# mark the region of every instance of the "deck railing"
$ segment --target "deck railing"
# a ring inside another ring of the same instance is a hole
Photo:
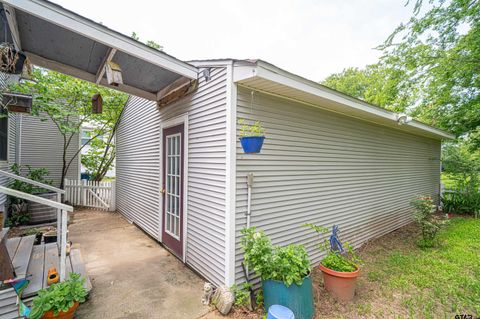
[[[66,193],[64,190],[45,184],[8,172],[0,170],[0,175],[1,175],[27,183],[57,193],[57,200],[55,201],[34,195],[15,190],[4,186],[0,186],[0,193],[31,201],[37,203],[49,206],[57,209],[57,244],[59,248],[60,262],[59,269],[60,267],[60,280],[63,281],[66,275],[66,260],[67,238],[67,230],[68,212],[73,212],[73,207],[65,204],[61,203],[61,196]]]

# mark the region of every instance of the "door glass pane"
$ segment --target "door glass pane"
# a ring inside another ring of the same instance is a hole
[[[181,173],[181,138],[180,134],[174,134],[166,137],[167,143],[166,152],[167,150],[166,159],[166,174],[165,178],[167,187],[166,188],[166,192],[165,231],[175,237],[180,237],[180,210],[181,190],[182,188],[180,175]]]

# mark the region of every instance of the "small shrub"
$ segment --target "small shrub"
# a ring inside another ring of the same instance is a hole
[[[8,196],[8,209],[9,215],[5,225],[10,226],[15,226],[27,224],[31,219],[25,199],[18,198],[13,196]],[[46,191],[46,190],[25,182],[13,179],[9,184],[9,188],[30,194]],[[34,169],[27,165],[28,173],[27,171],[26,178],[46,184],[52,184],[52,180],[47,180],[46,177],[49,173],[46,168],[42,168]],[[21,166],[17,164],[13,164],[10,169],[15,175],[21,176]]]
[[[421,239],[417,243],[418,246],[422,248],[433,247],[435,243],[436,236],[441,227],[445,222],[445,221],[434,215],[435,206],[433,203],[433,199],[429,196],[420,196],[422,195],[416,197],[410,202],[413,207],[413,213],[412,217],[415,223],[420,227],[421,233]]]
[[[252,308],[250,296],[250,292],[251,284],[247,283],[243,283],[243,284],[239,286],[237,285],[233,285],[230,290],[234,293],[235,297],[235,306],[240,307],[245,307],[250,309]]]
[[[245,119],[239,119],[237,124],[241,125],[240,128],[240,137],[245,137],[264,136],[265,132],[264,128],[262,126],[260,121],[256,121],[251,125],[246,123]]]
[[[480,192],[477,188],[463,187],[459,187],[445,192],[442,197],[442,202],[443,208],[446,213],[452,213],[473,215],[477,218],[480,218]]]
[[[287,287],[294,283],[301,285],[304,277],[308,275],[311,271],[309,258],[304,245],[289,245],[285,247],[273,246],[270,240],[263,231],[257,232],[255,227],[245,228],[241,231],[243,236],[241,240],[241,245],[244,252],[244,256],[245,264],[250,267],[260,276],[262,280],[275,280],[282,281]]]

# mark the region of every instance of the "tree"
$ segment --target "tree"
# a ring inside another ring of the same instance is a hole
[[[86,153],[82,155],[81,160],[82,164],[86,169],[93,181],[101,181],[105,176],[113,165],[113,163],[116,157],[116,147],[114,137],[120,121],[121,114],[119,114],[118,118],[112,128],[108,133],[108,136],[100,135],[95,130],[90,134],[93,136],[97,135],[97,137],[90,142],[90,147]]]
[[[127,98],[126,94],[106,88],[56,72],[43,69],[35,68],[33,72],[33,80],[15,85],[14,90],[33,95],[33,103],[32,114],[38,116],[43,120],[50,119],[54,124],[63,138],[62,171],[60,189],[64,186],[64,179],[71,165],[84,147],[101,135],[106,136],[112,135],[117,123]],[[82,125],[87,123],[94,127],[94,132],[87,142],[80,146],[72,156],[68,156],[67,151],[72,143],[78,142],[74,138],[80,132]],[[92,113],[92,96],[99,92],[103,99],[103,112],[99,114]]]
[[[414,95],[411,89],[404,87],[402,80],[404,75],[402,71],[398,69],[391,68],[381,62],[376,64],[368,65],[363,69],[355,68],[346,68],[340,73],[332,74],[321,83],[333,89],[389,110],[397,112],[404,112],[414,101]]]
[[[417,105],[412,111],[413,116],[423,121],[469,139],[476,139],[476,142],[470,141],[471,146],[480,145],[480,75],[480,2],[476,0],[430,0],[428,9],[423,13],[424,1],[417,0],[414,5],[413,17],[406,23],[399,26],[380,48],[385,52],[381,62],[400,70],[404,74],[402,82],[408,82],[419,91]]]
[[[161,51],[163,50],[163,46],[152,40],[147,40],[146,45],[157,50]],[[141,42],[139,37],[136,32],[132,32],[131,37],[132,38],[137,41]]]

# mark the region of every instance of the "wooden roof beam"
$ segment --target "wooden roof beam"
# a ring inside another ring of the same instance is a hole
[[[114,56],[117,51],[118,50],[114,48],[110,48],[101,63],[100,66],[97,71],[95,81],[96,84],[99,84],[103,77],[105,73],[105,68],[106,64],[112,60]]]
[[[166,87],[161,90],[156,94],[157,98],[157,105],[159,108],[165,106],[178,100],[194,91],[198,88],[198,80],[192,80],[185,77],[181,77]]]

